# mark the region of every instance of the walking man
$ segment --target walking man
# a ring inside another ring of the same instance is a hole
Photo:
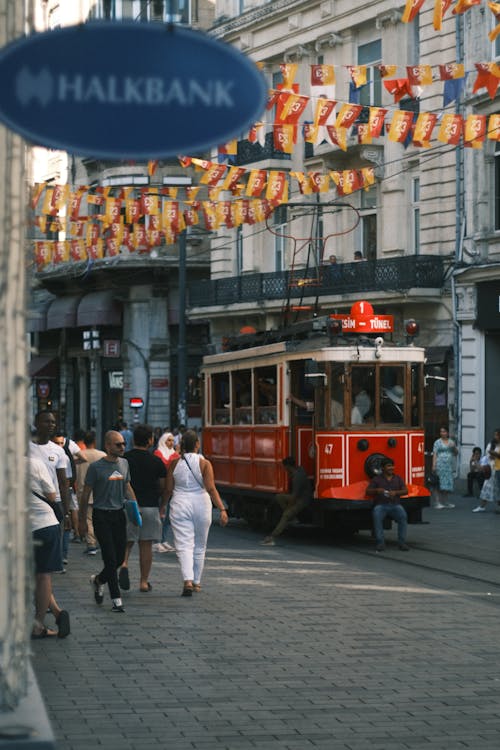
[[[126,548],[126,517],[123,509],[125,499],[136,499],[130,483],[130,474],[128,462],[123,458],[125,442],[119,431],[110,431],[105,434],[104,445],[106,455],[89,466],[85,479],[79,511],[79,530],[82,537],[87,535],[87,510],[90,494],[93,493],[93,510],[92,517],[95,535],[100,545],[104,566],[98,574],[91,577],[96,603],[102,604],[104,596],[104,586],[107,582],[112,603],[112,611],[123,613],[124,609],[118,579],[118,571],[124,560]]]
[[[374,531],[376,542],[376,549],[379,553],[385,549],[384,541],[383,522],[387,515],[398,523],[398,537],[399,549],[405,551],[409,549],[406,543],[407,519],[407,514],[400,502],[400,497],[408,494],[408,490],[402,478],[394,473],[394,463],[392,459],[386,458],[381,462],[382,474],[374,476],[367,489],[367,495],[374,497],[374,505],[372,513]]]
[[[121,588],[127,591],[130,587],[130,582],[128,570],[128,560],[134,541],[139,543],[140,582],[139,591],[146,593],[152,589],[149,579],[152,563],[152,543],[161,539],[160,500],[162,506],[166,505],[165,489],[166,467],[159,457],[151,454],[149,450],[153,444],[153,428],[148,425],[137,425],[133,432],[134,448],[125,454],[130,469],[131,483],[137,498],[142,518],[142,527],[137,527],[128,521],[127,528],[127,547],[123,564],[119,573],[119,583]]]

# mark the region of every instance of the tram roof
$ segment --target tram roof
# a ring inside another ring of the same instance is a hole
[[[301,359],[314,359],[318,361],[327,361],[359,363],[387,363],[392,362],[399,363],[410,362],[421,363],[425,362],[425,348],[412,345],[399,346],[390,342],[383,342],[382,346],[377,347],[374,339],[358,338],[333,345],[326,336],[319,339],[314,339],[295,341],[284,341],[205,356],[203,360],[203,369],[220,369],[221,365],[226,365],[225,369],[239,369],[243,366],[274,364],[284,359],[288,360]]]

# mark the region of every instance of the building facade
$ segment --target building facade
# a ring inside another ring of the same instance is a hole
[[[497,103],[483,90],[473,95],[476,62],[497,58],[488,36],[495,19],[486,8],[472,8],[462,15],[445,14],[440,30],[435,30],[432,4],[426,4],[410,23],[402,23],[406,3],[384,0],[351,4],[348,0],[247,2],[217,2],[213,35],[238,47],[260,64],[271,92],[260,145],[242,137],[233,163],[250,169],[285,172],[290,191],[287,204],[277,208],[265,226],[224,227],[211,249],[211,281],[191,286],[190,318],[210,318],[212,343],[216,346],[246,325],[263,331],[309,315],[345,311],[358,299],[368,299],[378,312],[394,314],[400,338],[407,319],[415,318],[420,324],[418,343],[427,347],[426,448],[429,452],[442,424],[447,424],[461,446],[460,473],[465,474],[472,445],[484,446],[500,415],[492,397],[495,384],[498,312],[482,331],[476,300],[483,296],[483,279],[492,285],[492,306],[497,298],[498,224],[498,157],[495,141],[486,137],[479,148],[467,148],[465,135],[458,143],[446,139],[445,118],[495,114]],[[342,145],[334,129],[321,139],[309,138],[305,127],[316,120],[319,97],[337,102],[329,121],[335,125],[342,105],[359,104],[363,107]],[[285,153],[277,147],[276,130],[286,118],[271,97],[278,90],[305,96],[309,101],[296,123],[294,147]],[[375,178],[368,188],[341,192],[331,179],[327,190],[304,191],[296,175],[319,175],[318,184],[324,175],[358,173],[370,169]],[[431,141],[416,144],[413,130],[401,141],[395,139],[393,122],[412,113],[412,128],[419,127],[418,115],[430,114],[434,129]],[[456,97],[447,86],[443,68],[461,62],[466,72]],[[312,87],[312,66],[333,66],[336,81],[324,89]],[[384,128],[371,140],[362,134],[376,107],[385,110]],[[409,77],[416,66],[431,66],[432,80],[415,81]],[[329,255],[336,255],[337,271],[328,268]],[[364,264],[355,263],[354,251],[362,253]],[[366,79],[356,86],[361,67]]]
[[[71,435],[76,428],[95,429],[99,436],[123,419],[129,423],[144,420],[162,429],[185,421],[194,427],[201,424],[200,391],[198,385],[198,372],[204,343],[208,343],[205,321],[186,321],[184,313],[181,266],[191,279],[202,278],[208,274],[208,258],[204,233],[195,228],[183,237],[183,241],[166,243],[155,228],[165,200],[192,181],[176,160],[141,164],[78,158],[65,153],[36,148],[34,154],[33,243],[37,254],[33,277],[32,306],[29,327],[36,353],[31,363],[33,413],[46,406],[56,411],[61,427]],[[212,2],[138,2],[131,0],[70,3],[36,2],[36,29],[41,30],[99,19],[190,24],[195,27],[209,26],[214,15]],[[183,388],[179,387],[180,358],[183,362]],[[110,204],[115,215],[106,216]],[[132,408],[132,400],[143,405]],[[148,209],[156,201],[157,210]]]

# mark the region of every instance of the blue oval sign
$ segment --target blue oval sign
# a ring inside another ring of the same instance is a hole
[[[205,149],[236,137],[260,118],[266,104],[266,86],[264,78],[254,63],[235,48],[189,28],[149,23],[93,22],[34,35],[16,41],[0,51],[0,117],[6,125],[34,143],[86,156],[114,159],[152,159]]]

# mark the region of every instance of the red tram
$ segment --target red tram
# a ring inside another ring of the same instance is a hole
[[[371,500],[365,496],[370,477],[380,471],[380,462],[386,456],[394,460],[397,473],[405,479],[410,493],[402,501],[411,523],[421,522],[423,508],[429,506],[429,491],[425,488],[423,410],[423,398],[425,350],[408,341],[418,327],[410,325],[406,345],[397,345],[385,341],[382,335],[393,331],[392,316],[375,315],[369,302],[357,302],[349,315],[334,315],[291,326],[286,333],[271,332],[282,339],[267,344],[270,334],[241,335],[228,343],[233,350],[205,357],[203,362],[205,419],[203,431],[203,452],[213,463],[217,485],[233,514],[245,518],[253,525],[265,525],[271,501],[276,492],[287,491],[287,477],[280,463],[285,456],[292,455],[306,470],[314,483],[313,523],[330,529],[348,533],[371,528]]]

